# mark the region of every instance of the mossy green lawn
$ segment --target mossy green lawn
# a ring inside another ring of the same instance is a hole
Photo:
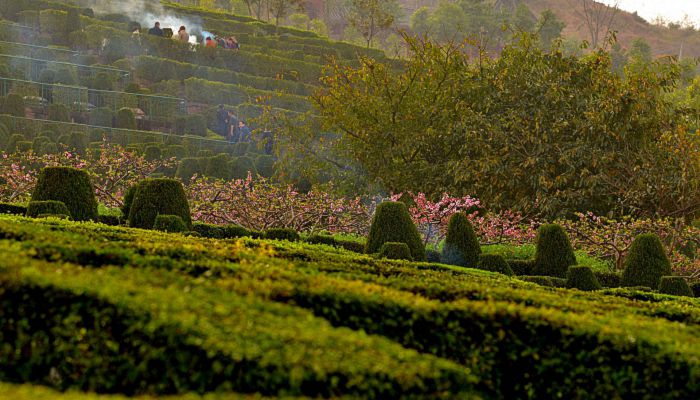
[[[247,239],[215,240],[87,223],[0,216],[0,250],[4,255],[0,270],[3,309],[22,306],[28,315],[80,315],[79,308],[100,315],[123,315],[132,335],[109,336],[76,323],[67,326],[61,319],[55,328],[86,329],[83,342],[76,344],[58,334],[58,349],[46,345],[31,358],[4,358],[0,370],[3,380],[43,383],[44,376],[31,372],[59,355],[71,356],[81,344],[96,352],[88,352],[92,376],[69,373],[85,367],[79,359],[64,356],[59,364],[64,387],[124,393],[125,381],[108,377],[106,370],[114,365],[133,366],[135,394],[222,390],[277,395],[425,396],[455,397],[474,392],[483,396],[603,398],[622,397],[695,398],[700,392],[700,303],[695,299],[634,292],[622,289],[594,293],[542,287],[495,273],[437,264],[382,260],[323,245]],[[172,362],[167,379],[144,374],[149,361]],[[129,348],[137,335],[141,341],[141,356],[129,358]],[[205,367],[196,373],[167,355],[174,353],[182,361]],[[31,329],[38,322],[28,321],[24,340],[40,333]],[[111,341],[120,342],[121,351],[111,352],[102,348]],[[6,337],[14,334],[11,326],[0,324]],[[61,302],[40,301],[38,294]],[[6,294],[34,295],[24,299]],[[107,327],[117,323],[115,319],[107,319]],[[26,375],[8,377],[21,371]]]

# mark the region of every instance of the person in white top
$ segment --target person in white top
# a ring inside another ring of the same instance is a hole
[[[186,31],[186,30],[185,26],[181,26],[176,37],[179,40],[186,43],[189,42],[189,35]]]

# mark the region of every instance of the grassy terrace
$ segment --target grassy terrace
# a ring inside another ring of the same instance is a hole
[[[314,396],[349,395],[364,397],[391,396],[399,392],[424,397],[460,397],[465,395],[548,398],[609,398],[614,392],[631,399],[647,394],[656,398],[696,398],[700,392],[700,312],[698,301],[618,289],[595,293],[542,287],[498,274],[443,265],[380,260],[327,246],[250,239],[213,240],[93,224],[3,216],[0,220],[0,291],[0,333],[12,349],[33,345],[33,353],[0,351],[0,380],[49,384],[49,369],[57,369],[61,387],[131,394],[223,390],[231,392]],[[166,369],[161,375],[148,373],[155,366]]]

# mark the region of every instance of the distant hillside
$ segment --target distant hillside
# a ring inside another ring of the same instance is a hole
[[[618,32],[618,40],[623,47],[627,47],[635,38],[642,38],[651,45],[655,55],[678,55],[682,52],[682,57],[700,57],[700,32],[692,30],[668,28],[653,25],[634,13],[619,10],[612,28]],[[537,17],[545,10],[550,9],[567,24],[562,34],[567,38],[573,38],[579,40],[590,40],[584,17],[584,8],[581,0],[522,0]],[[400,0],[404,14],[401,22],[406,25],[412,13],[418,8],[424,6],[431,8],[438,6],[439,0]],[[501,6],[510,6],[517,4],[517,0],[493,0]]]

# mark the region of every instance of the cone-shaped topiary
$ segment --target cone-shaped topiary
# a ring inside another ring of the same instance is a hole
[[[212,178],[229,179],[230,175],[229,166],[230,158],[227,154],[218,154],[212,157],[208,158],[207,166],[205,171],[205,175]]]
[[[161,148],[157,146],[147,146],[145,149],[144,154],[144,158],[149,161],[159,160],[161,157]]]
[[[70,111],[68,107],[62,104],[50,104],[48,108],[48,118],[53,121],[70,122],[71,118]]]
[[[122,108],[117,111],[115,124],[117,128],[133,130],[137,129],[136,128],[136,120],[135,115],[132,109],[128,108]]]
[[[179,164],[175,176],[184,182],[187,182],[191,180],[192,176],[196,174],[201,177],[202,173],[202,170],[199,158],[182,158]]]
[[[272,228],[264,232],[264,239],[277,240],[298,241],[300,240],[300,236],[294,229],[282,228]]]
[[[586,266],[572,266],[568,268],[567,279],[567,288],[573,288],[585,291],[593,291],[603,289],[590,267]]]
[[[533,275],[549,276],[565,278],[569,267],[576,264],[576,258],[569,240],[567,234],[561,226],[554,224],[543,225],[538,229],[536,241],[536,251],[533,271]]]
[[[404,260],[413,261],[410,250],[406,243],[398,242],[386,242],[381,246],[379,253],[380,257],[395,260]]]
[[[680,296],[694,297],[694,294],[690,287],[684,278],[676,276],[663,276],[660,281],[659,288],[659,293]]]
[[[389,242],[397,242],[406,243],[410,249],[414,261],[425,261],[425,249],[419,233],[410,216],[405,204],[398,202],[384,202],[377,207],[371,226],[365,250],[367,254],[377,253],[383,244]]]
[[[450,219],[442,256],[441,258],[443,263],[473,268],[477,267],[481,250],[477,237],[471,224],[465,213],[455,213]]]
[[[660,280],[662,276],[669,276],[671,273],[671,264],[667,256],[663,246],[658,236],[654,234],[643,234],[635,238],[630,248],[625,261],[625,266],[622,278],[622,287],[639,286],[646,286],[655,289],[659,287]]]
[[[497,272],[509,276],[513,276],[514,274],[508,263],[503,256],[496,254],[484,254],[479,257],[478,267],[479,269],[493,272]]]
[[[129,222],[129,226],[146,229],[150,229],[154,226],[155,220],[157,215],[177,215],[182,219],[189,231],[192,225],[190,211],[185,191],[182,185],[179,181],[172,179],[158,178],[160,179],[147,179],[139,183],[133,195],[133,199],[130,206],[128,218]]]
[[[180,216],[174,215],[167,215],[163,214],[156,216],[154,224],[153,229],[166,232],[175,233],[183,232],[187,231],[187,227]]]
[[[27,216],[30,217],[36,218],[40,215],[44,214],[65,215],[70,216],[70,212],[64,203],[60,201],[52,200],[45,201],[30,201],[27,208]]]
[[[63,202],[68,209],[71,217],[76,221],[97,220],[98,216],[98,206],[93,187],[89,176],[86,171],[77,169],[70,167],[47,167],[42,169],[39,175],[36,186],[31,198],[31,201],[55,200]]]

